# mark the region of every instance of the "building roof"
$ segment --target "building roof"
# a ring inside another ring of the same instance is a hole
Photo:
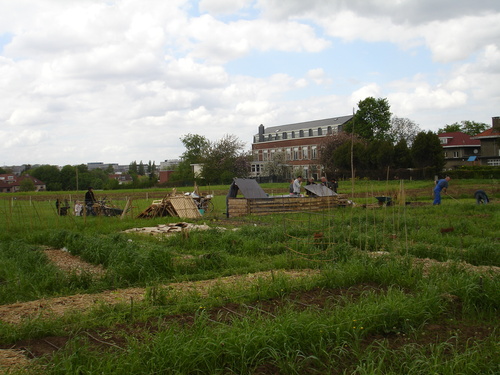
[[[480,141],[474,139],[469,135],[462,132],[450,132],[448,133],[442,133],[437,136],[440,138],[446,138],[448,139],[447,143],[443,144],[442,143],[442,147],[471,147],[480,146]]]
[[[311,121],[289,124],[280,125],[268,127],[264,129],[264,134],[267,134],[282,131],[292,131],[297,130],[314,128],[332,126],[337,126],[342,125],[352,119],[353,115],[348,115],[346,116],[341,116],[337,117]]]
[[[487,130],[472,137],[472,139],[491,138],[496,138],[500,137],[500,129],[492,127],[493,128],[487,129]]]

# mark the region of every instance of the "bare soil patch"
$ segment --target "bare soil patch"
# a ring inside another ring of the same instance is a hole
[[[73,272],[77,274],[85,273],[89,273],[97,275],[100,275],[104,273],[104,268],[100,265],[94,265],[84,261],[80,257],[70,254],[67,250],[61,249],[56,249],[48,248],[43,250],[44,252],[51,262],[61,269],[67,272]]]
[[[0,319],[4,322],[12,324],[19,324],[24,319],[59,317],[72,310],[77,310],[81,312],[87,311],[94,307],[99,303],[111,305],[121,303],[128,303],[132,300],[136,302],[144,300],[146,288],[128,288],[93,294],[78,294],[70,296],[42,299],[5,305],[0,306]],[[249,287],[261,279],[270,279],[275,275],[283,275],[290,278],[298,278],[310,275],[318,274],[319,270],[295,270],[267,271],[244,275],[237,275],[208,280],[189,282],[172,283],[164,286],[169,288],[169,290],[181,292],[196,292],[203,296],[207,293],[209,289],[217,285],[245,283]]]

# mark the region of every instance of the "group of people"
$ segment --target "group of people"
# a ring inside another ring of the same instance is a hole
[[[89,215],[97,215],[94,209],[94,205],[97,201],[92,187],[88,187],[88,189],[85,195],[85,206],[86,210],[85,212]],[[56,204],[57,213],[62,216],[66,216],[70,208],[67,198],[63,201],[57,198],[55,205]],[[84,212],[84,207],[80,201],[76,201],[74,207],[74,216],[83,216]]]
[[[433,190],[434,198],[433,205],[441,205],[441,193],[447,194],[448,184],[451,179],[448,175],[444,179],[436,180],[435,186]],[[473,194],[477,204],[485,204],[489,203],[489,198],[484,190],[478,190]]]
[[[301,186],[303,180],[302,176],[298,176],[297,178],[291,181],[289,191],[291,196],[300,196],[300,192]],[[338,183],[334,177],[330,182],[325,178],[327,177],[321,176],[319,184],[328,188],[332,190],[336,193],[338,188]],[[306,185],[311,185],[316,184],[315,179],[311,177],[306,180]],[[308,191],[306,194],[310,194]]]

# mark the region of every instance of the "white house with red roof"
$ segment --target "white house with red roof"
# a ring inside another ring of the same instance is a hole
[[[42,181],[36,178],[29,175],[24,175],[18,176],[14,174],[0,174],[0,193],[13,193],[21,191],[21,182],[25,179],[30,179],[33,183],[35,187],[35,191],[46,191],[46,184]]]
[[[452,168],[464,165],[469,165],[477,161],[481,153],[481,142],[462,132],[450,132],[448,133],[444,133],[438,134],[438,136],[444,151],[445,161],[445,169],[452,169]]]

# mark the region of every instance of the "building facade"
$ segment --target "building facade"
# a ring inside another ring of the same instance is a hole
[[[34,187],[34,191],[46,191],[46,184],[42,181],[34,177],[27,175],[18,176],[14,174],[0,174],[0,192],[5,193],[13,193],[21,191],[22,180],[31,180]]]
[[[485,131],[471,138],[480,141],[481,147],[481,154],[479,160],[481,165],[492,166],[500,166],[500,117],[492,117],[492,128],[488,129]]]
[[[447,133],[442,133],[438,135],[442,147],[443,147],[445,159],[445,169],[452,169],[456,167],[469,164],[475,162],[480,155],[481,149],[481,143],[479,140],[473,139],[469,135],[462,132],[451,132]]]
[[[292,178],[299,174],[306,178],[313,178],[317,179],[321,176],[323,169],[319,162],[320,145],[327,136],[341,132],[344,125],[353,119],[351,115],[332,118],[275,126],[266,128],[261,124],[258,129],[258,133],[253,137],[252,150],[253,159],[251,167],[251,177],[269,177],[270,164],[278,161],[285,166],[286,174],[280,178]]]

